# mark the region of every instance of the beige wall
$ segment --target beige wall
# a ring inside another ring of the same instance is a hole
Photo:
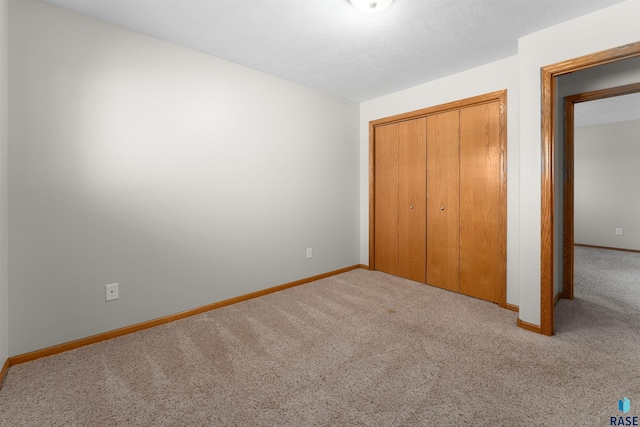
[[[181,311],[358,263],[358,104],[33,0],[10,1],[11,84],[10,137],[10,310],[9,353],[15,355]],[[120,283],[120,300],[105,303],[105,284]],[[305,259],[308,247],[313,247],[313,259]]]
[[[640,180],[640,120],[636,120],[575,128],[575,243],[640,250],[640,193],[637,188]],[[624,232],[623,237],[615,234],[615,228],[623,228]]]
[[[7,157],[8,135],[8,41],[8,0],[0,0],[0,370],[8,356],[8,266],[8,248],[7,243],[8,237],[7,220],[8,216],[7,199]]]

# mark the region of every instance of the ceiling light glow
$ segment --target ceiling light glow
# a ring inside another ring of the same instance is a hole
[[[394,0],[348,0],[355,8],[364,13],[369,14],[375,13],[380,11],[384,9],[390,5]]]

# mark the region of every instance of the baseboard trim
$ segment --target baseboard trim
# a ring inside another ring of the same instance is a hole
[[[523,321],[519,318],[517,320],[517,326],[523,329],[531,331],[540,334],[542,334],[542,330],[540,326],[536,325]]]
[[[5,362],[3,367],[1,371],[0,372],[0,390],[1,390],[4,383],[4,380],[11,365],[10,361],[8,358]]]
[[[367,270],[372,270],[369,265],[359,264],[358,267],[359,268]]]
[[[636,253],[640,253],[640,250],[630,249],[611,247],[584,244],[574,243],[574,246],[578,246],[585,247],[601,249],[612,250],[630,252]]]
[[[353,270],[360,268],[366,268],[358,264],[318,275],[272,287],[261,290],[178,313],[128,326],[110,331],[68,342],[38,350],[23,354],[11,357],[6,362],[2,372],[6,374],[5,370],[11,366],[32,361],[82,347],[154,327],[223,307],[252,299],[269,294]]]
[[[519,306],[512,304],[507,303],[505,308],[509,310],[514,312],[519,313]]]
[[[554,306],[558,304],[558,303],[562,297],[563,293],[561,292],[560,292],[556,294],[554,298]]]

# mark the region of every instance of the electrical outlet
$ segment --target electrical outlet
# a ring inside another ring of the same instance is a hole
[[[118,300],[118,283],[113,283],[115,284],[110,284],[106,285],[106,301]]]
[[[618,236],[622,236],[623,234],[623,229],[621,228],[616,228],[616,235]]]
[[[307,259],[311,259],[313,255],[313,251],[312,248],[307,248],[307,250],[306,255]]]

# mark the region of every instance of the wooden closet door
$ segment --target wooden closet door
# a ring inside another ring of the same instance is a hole
[[[427,258],[427,283],[436,286],[457,292],[459,291],[459,135],[459,110],[428,116],[427,121]]]
[[[398,221],[399,243],[399,276],[424,283],[426,279],[426,159],[426,118],[400,122],[398,131],[399,139],[399,188]]]
[[[500,195],[500,165],[501,161],[499,128],[500,120],[500,109],[498,101],[460,109],[460,293],[499,303],[505,286],[505,260],[502,251],[502,246],[505,240]]]
[[[399,248],[398,239],[398,157],[399,153],[398,134],[398,123],[376,127],[375,133],[374,159],[375,165],[375,191],[374,195],[375,215],[375,236],[374,240],[375,250],[375,269],[398,276],[398,252]]]

